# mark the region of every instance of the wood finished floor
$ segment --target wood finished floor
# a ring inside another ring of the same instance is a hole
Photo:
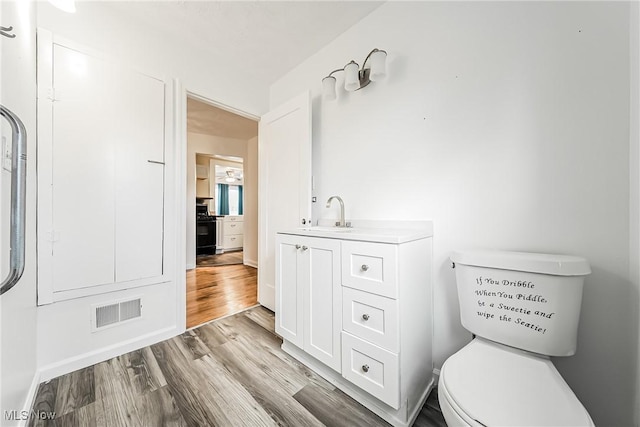
[[[260,306],[204,325],[171,339],[120,356],[40,384],[33,407],[34,411],[57,412],[54,420],[31,420],[29,426],[287,426],[384,426],[388,424],[281,350],[281,339],[274,334],[274,314]],[[434,389],[414,425],[418,427],[445,426]]]
[[[244,260],[243,251],[239,251],[227,252],[226,253],[211,255],[197,255],[196,260],[196,266],[215,266],[228,265],[243,264]]]
[[[186,295],[187,329],[230,314],[236,313],[244,309],[254,306],[258,303],[257,298],[257,269],[242,264],[212,267],[198,267],[187,272],[186,285],[187,290]]]

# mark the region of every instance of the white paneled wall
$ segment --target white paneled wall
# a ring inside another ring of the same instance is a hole
[[[270,105],[276,106],[307,88],[313,93],[313,168],[315,191],[314,219],[336,215],[322,203],[333,193],[345,199],[347,218],[434,220],[435,367],[470,340],[470,334],[461,327],[453,272],[447,258],[453,249],[480,247],[573,254],[589,258],[593,271],[585,285],[577,355],[553,361],[599,425],[630,425],[633,416],[635,379],[638,341],[638,284],[629,280],[629,88],[629,4],[596,2],[388,2],[271,86]],[[353,93],[339,92],[337,101],[320,100],[321,78],[353,59],[360,63],[373,47],[388,50],[388,78]]]
[[[181,297],[184,293],[184,272],[175,270],[177,259],[184,254],[169,253],[163,268],[171,282],[56,303],[38,309],[38,366],[42,370],[44,379],[66,372],[180,332],[184,325],[184,302]],[[113,8],[102,2],[79,2],[76,14],[67,14],[56,9],[46,2],[37,2],[37,25],[67,39],[80,43],[117,61],[130,65],[137,70],[168,80],[178,78],[183,88],[250,113],[259,114],[265,110],[268,102],[266,91],[239,76],[232,75],[213,58],[172,37],[170,33],[135,20],[124,14],[116,14]],[[127,327],[115,327],[96,333],[91,333],[90,326],[91,305],[106,303],[115,299],[126,299],[132,296],[141,296],[144,303],[143,318]],[[179,167],[175,154],[175,145],[184,142],[175,140],[173,130],[169,129],[165,155],[167,192],[165,203],[169,206],[179,206],[176,194],[184,194],[182,183],[178,186],[176,177]],[[178,247],[176,211],[171,211],[165,220],[168,225],[164,238],[169,248]],[[165,99],[168,123],[172,124],[174,100],[170,90]]]

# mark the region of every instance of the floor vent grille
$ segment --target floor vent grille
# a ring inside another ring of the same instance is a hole
[[[141,318],[142,314],[142,303],[141,298],[130,299],[132,300],[118,301],[107,304],[93,305],[93,332],[97,331],[107,327],[116,325],[124,322]]]

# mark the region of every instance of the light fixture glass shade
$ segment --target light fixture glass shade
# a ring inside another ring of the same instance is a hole
[[[75,0],[48,0],[50,4],[51,4],[61,10],[68,13],[76,13]]]
[[[326,76],[328,77],[323,78],[322,83],[323,97],[327,100],[336,100],[336,81],[335,77],[331,76]]]
[[[345,90],[350,91],[354,91],[360,88],[359,75],[359,68],[358,64],[352,61],[344,67],[345,78],[345,82],[344,86]]]
[[[376,49],[370,56],[370,70],[369,79],[372,81],[376,81],[384,79],[386,76],[386,59],[387,55],[385,51],[379,50]]]

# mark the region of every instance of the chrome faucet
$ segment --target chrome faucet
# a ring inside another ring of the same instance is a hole
[[[327,200],[326,207],[326,208],[330,208],[333,199],[337,199],[340,205],[340,220],[336,222],[336,226],[341,227],[349,227],[350,225],[351,224],[345,222],[344,202],[343,201],[341,197],[337,196],[332,196]]]

